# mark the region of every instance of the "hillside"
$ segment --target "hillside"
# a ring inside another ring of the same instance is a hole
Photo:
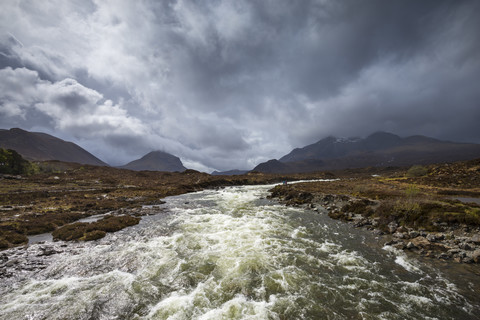
[[[152,171],[182,172],[186,170],[181,161],[178,157],[162,151],[153,151],[140,158],[118,168],[133,170],[137,171],[141,171],[145,170]]]
[[[210,174],[213,175],[242,175],[248,173],[249,170],[244,170],[232,169],[234,170],[222,171],[214,171]]]
[[[305,172],[323,170],[338,170],[350,168],[400,166],[407,166],[417,164],[427,164],[467,160],[480,157],[480,144],[457,143],[439,140],[423,136],[414,136],[403,138],[393,134],[384,132],[377,132],[365,138],[340,139],[333,137],[328,137],[308,146],[294,149],[288,154],[275,161],[269,161],[258,165],[254,170],[264,172],[286,173],[291,172]]]
[[[7,149],[15,150],[25,158],[29,160],[45,161],[46,160],[55,160],[103,166],[109,166],[81,147],[71,142],[66,141],[44,133],[27,131],[17,128],[13,128],[9,130],[0,129],[0,147]]]

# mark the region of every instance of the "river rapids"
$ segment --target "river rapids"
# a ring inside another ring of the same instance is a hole
[[[466,267],[407,255],[390,247],[383,247],[373,234],[301,208],[286,207],[266,198],[271,186],[236,186],[218,190],[209,190],[169,198],[156,215],[143,217],[140,224],[115,233],[93,243],[64,244],[64,252],[46,257],[46,268],[22,272],[2,281],[0,292],[0,319],[298,319],[480,319],[480,276]],[[34,244],[23,250],[34,250],[40,244]]]

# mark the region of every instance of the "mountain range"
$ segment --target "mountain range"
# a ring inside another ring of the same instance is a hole
[[[368,167],[406,166],[418,164],[426,164],[459,161],[480,158],[480,144],[449,142],[418,135],[403,138],[391,133],[383,132],[377,132],[365,138],[338,138],[331,136],[301,148],[296,148],[278,160],[273,159],[256,166],[253,171],[268,173],[292,173]],[[76,144],[39,132],[31,132],[17,128],[8,129],[0,129],[0,147],[15,150],[25,158],[29,160],[55,160],[102,166],[109,166],[107,164]],[[152,151],[141,158],[128,163],[118,168],[134,170],[167,171],[173,172],[186,170],[179,158],[163,151]],[[248,173],[246,170],[232,170],[223,172],[213,171],[212,175],[232,175]]]
[[[402,138],[391,133],[383,132],[377,132],[365,138],[353,138],[347,139],[330,136],[310,145],[295,149],[278,160],[273,159],[256,166],[253,170],[258,172],[273,173],[308,172],[314,171],[369,167],[406,166],[417,164],[425,164],[466,160],[480,157],[480,144],[460,143],[439,140],[419,135]]]
[[[13,128],[9,130],[0,129],[0,148],[11,149],[16,151],[26,159],[36,161],[57,160],[65,162],[71,162],[101,166],[108,166],[108,164],[102,161],[84,149],[74,143],[63,140],[45,133],[35,132],[31,132],[17,128]],[[179,158],[165,152],[159,151],[153,151],[139,159],[120,167],[121,168],[139,171],[141,170],[162,171],[182,171],[186,170]]]

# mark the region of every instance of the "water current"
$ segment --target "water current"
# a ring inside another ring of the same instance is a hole
[[[143,217],[140,224],[110,235],[94,243],[69,244],[73,249],[51,256],[47,267],[10,282],[5,282],[0,289],[0,319],[297,319],[480,319],[480,276],[467,267],[418,258],[382,245],[371,233],[301,208],[287,207],[266,199],[270,186],[242,186],[201,192],[167,198],[167,204],[155,215]]]

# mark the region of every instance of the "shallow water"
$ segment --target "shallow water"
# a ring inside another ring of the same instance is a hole
[[[453,199],[458,200],[464,203],[471,203],[480,204],[480,198],[463,197],[455,197],[451,199]]]
[[[9,282],[0,289],[0,319],[477,319],[480,311],[480,279],[477,266],[456,265],[413,257],[389,247],[380,247],[378,239],[368,232],[303,209],[285,207],[265,199],[271,186],[245,186],[208,191],[168,198],[165,206],[169,213],[143,217],[140,224],[120,231],[96,242],[79,245],[73,250],[54,255],[46,269],[28,274],[28,280]]]

